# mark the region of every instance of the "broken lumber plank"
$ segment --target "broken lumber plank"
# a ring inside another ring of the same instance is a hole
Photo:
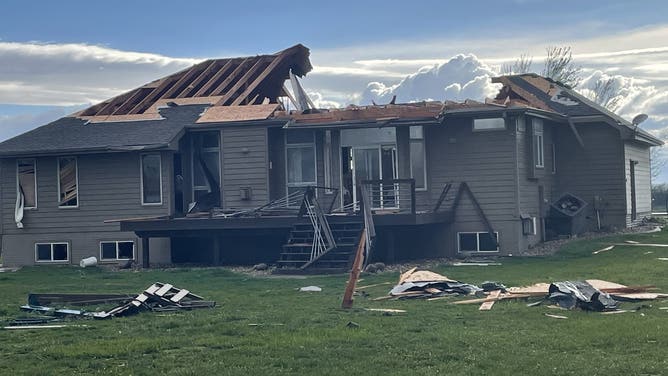
[[[353,297],[357,281],[361,272],[362,267],[364,263],[364,253],[366,242],[366,234],[367,230],[365,227],[360,234],[360,238],[356,252],[355,258],[350,272],[349,281],[344,291],[344,295],[342,303],[342,308],[347,309],[352,308],[353,304]]]
[[[480,311],[484,311],[491,310],[494,304],[499,297],[501,293],[501,290],[496,290],[491,292],[488,298],[491,300],[487,301],[486,301],[481,304],[479,308]]]
[[[619,243],[614,245],[621,246],[631,246],[650,247],[668,247],[668,244],[664,244],[646,243]]]
[[[593,252],[591,253],[593,254],[597,254],[611,250],[616,246],[612,245],[607,247],[606,247]]]
[[[450,303],[452,304],[475,304],[493,300],[498,300],[515,299],[531,297],[536,295],[526,294],[505,294],[495,298],[490,298],[490,297],[474,299],[465,300],[461,300]]]
[[[408,312],[405,310],[399,309],[395,309],[375,308],[364,308],[365,311],[381,312],[386,313],[404,313]]]
[[[378,286],[391,284],[391,282],[382,282],[384,283],[380,283],[369,285],[364,286],[356,287],[356,290],[360,290],[373,287],[377,287]]]
[[[161,297],[171,290],[173,287],[174,286],[170,284],[166,284],[161,287],[161,288],[157,290],[154,294]]]
[[[547,313],[544,313],[545,316],[557,319],[568,319],[568,317],[560,315],[556,315]]]
[[[170,301],[175,302],[177,303],[187,295],[189,294],[189,291],[185,289],[181,289],[180,291],[173,296],[171,297]]]

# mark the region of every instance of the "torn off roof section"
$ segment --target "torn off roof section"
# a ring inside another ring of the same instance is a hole
[[[271,55],[206,60],[189,68],[152,82],[78,112],[75,116],[89,120],[104,117],[109,120],[116,116],[138,115],[156,113],[158,107],[173,102],[177,104],[202,104],[206,103],[216,106],[233,106],[278,103],[278,98],[287,95],[283,87],[284,81],[289,78],[289,71],[301,77],[312,69],[309,59],[309,49],[299,44]]]

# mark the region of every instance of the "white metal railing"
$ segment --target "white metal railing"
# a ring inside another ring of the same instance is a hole
[[[308,266],[332,249],[336,247],[336,243],[333,236],[332,232],[326,217],[312,191],[307,191],[304,195],[304,205],[308,216],[313,227],[313,239],[310,257],[308,262],[301,267],[304,268]]]

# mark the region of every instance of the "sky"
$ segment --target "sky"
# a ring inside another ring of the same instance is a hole
[[[300,42],[310,48],[314,69],[301,82],[316,104],[325,107],[387,102],[396,94],[398,101],[483,99],[499,88],[490,82],[504,63],[510,63],[521,54],[533,55],[534,69],[539,73],[547,46],[571,46],[575,63],[583,69],[579,90],[586,94],[601,78],[612,79],[620,94],[618,113],[629,120],[641,112],[650,116],[641,127],[668,141],[668,1],[578,1],[506,0],[466,2],[458,1],[340,1],[332,2],[294,1],[290,2],[260,1],[229,2],[219,1],[117,1],[112,3],[93,1],[25,1],[4,0],[0,14],[0,141],[8,138],[191,65],[203,59],[273,53]],[[668,170],[654,182],[668,182]]]

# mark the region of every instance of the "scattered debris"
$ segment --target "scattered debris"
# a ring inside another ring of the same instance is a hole
[[[304,292],[321,292],[322,290],[323,289],[317,286],[306,286],[300,288],[299,291]]]
[[[349,321],[346,325],[346,327],[354,329],[356,329],[360,327],[360,324],[357,323],[352,321]]]
[[[662,257],[658,258],[657,259],[657,260],[664,261],[668,261],[668,258]]]
[[[619,243],[621,244],[616,244],[614,245],[625,246],[632,246],[651,247],[668,247],[668,244],[662,244],[644,243]]]
[[[269,265],[265,263],[260,263],[253,266],[253,270],[258,271],[264,271],[269,269]]]
[[[607,247],[606,247],[593,252],[591,253],[593,254],[597,254],[611,250],[616,246],[612,245]]]
[[[577,307],[585,310],[600,311],[605,311],[616,310],[619,304],[608,294],[600,291],[587,282],[579,281],[564,281],[562,282],[555,282],[550,285],[548,292],[549,294],[548,299],[556,303],[563,308],[572,309]]]
[[[393,309],[373,308],[364,308],[365,311],[381,312],[386,313],[404,313],[408,312],[405,310],[397,309]]]
[[[456,262],[451,264],[453,266],[499,266],[503,264],[496,262],[488,262],[484,263],[478,262]]]
[[[557,315],[546,313],[544,313],[545,316],[557,319],[568,319],[568,317],[566,316],[561,315]]]
[[[87,325],[70,325],[61,324],[57,325],[34,325],[12,326],[6,326],[2,328],[8,330],[27,329],[52,329],[56,328],[75,327],[87,327]]]
[[[98,261],[96,257],[88,257],[83,259],[82,259],[79,264],[81,268],[84,268],[92,266],[96,266]]]
[[[457,295],[470,295],[478,293],[482,293],[482,289],[473,285],[453,280],[447,277],[430,271],[419,271],[415,268],[414,268],[401,275],[398,283],[389,293],[390,298],[396,298],[400,299],[407,298],[430,298]]]
[[[496,290],[491,292],[489,296],[490,300],[488,301],[483,302],[479,308],[480,311],[484,311],[491,310],[495,302],[500,295],[502,291],[500,290]]]
[[[0,267],[0,273],[5,272],[15,272],[19,270],[21,268],[17,267]]]
[[[207,301],[185,289],[179,289],[170,284],[156,282],[141,293],[134,297],[128,294],[29,294],[28,304],[20,307],[23,311],[35,312],[58,317],[81,317],[102,319],[119,316],[126,316],[146,310],[156,312],[200,308],[212,308],[217,304],[213,301]],[[107,311],[91,311],[49,307],[44,305],[66,306],[71,305],[96,305],[113,302],[121,304]]]
[[[369,285],[364,286],[356,287],[356,290],[361,290],[369,288],[374,287],[391,284],[391,282],[382,282],[384,283],[380,283]]]
[[[381,262],[377,262],[377,263],[368,264],[364,271],[370,273],[375,273],[382,272],[385,270],[386,266],[385,264]]]
[[[634,244],[639,244],[639,242],[637,241],[630,240],[626,240],[625,243]]]

